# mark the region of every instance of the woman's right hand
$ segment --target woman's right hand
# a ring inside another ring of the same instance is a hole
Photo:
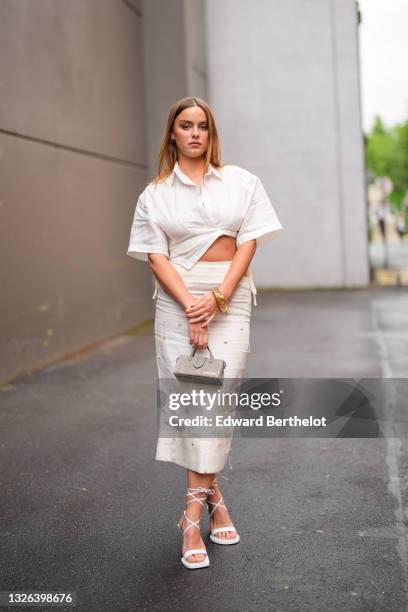
[[[188,319],[189,326],[189,330],[190,344],[197,347],[199,349],[206,349],[208,345],[208,327],[203,328],[201,322],[196,323],[192,323]]]

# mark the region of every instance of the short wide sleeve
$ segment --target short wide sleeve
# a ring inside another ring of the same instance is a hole
[[[148,261],[147,253],[159,253],[165,255],[169,258],[168,238],[156,220],[146,198],[146,194],[142,193],[139,198],[135,209],[128,248],[127,255],[143,261]]]
[[[249,204],[236,238],[236,244],[238,248],[245,242],[252,239],[257,239],[257,246],[265,243],[280,234],[283,228],[264,188],[260,179],[256,177],[255,184]]]

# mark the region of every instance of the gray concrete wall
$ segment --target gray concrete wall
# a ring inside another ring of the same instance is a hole
[[[364,188],[363,145],[361,126],[357,38],[358,26],[356,0],[258,0],[254,3],[243,0],[210,0],[206,3],[207,53],[210,103],[214,109],[220,129],[223,151],[223,161],[243,165],[262,179],[284,227],[284,232],[277,240],[261,247],[254,259],[254,278],[258,287],[349,287],[368,283],[368,259]]]
[[[137,3],[106,0],[71,1],[67,0],[3,0],[0,4],[0,70],[1,76],[0,119],[0,240],[2,289],[1,310],[1,381],[5,380],[115,334],[151,317],[151,273],[143,266],[135,266],[125,253],[137,193],[144,187],[148,174],[144,122],[142,39],[142,15]]]

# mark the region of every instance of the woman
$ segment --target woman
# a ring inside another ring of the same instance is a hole
[[[238,380],[243,374],[248,353],[252,294],[256,305],[256,291],[249,266],[257,246],[276,236],[283,229],[259,178],[240,166],[220,164],[220,146],[213,114],[207,103],[198,97],[187,97],[177,102],[171,107],[158,159],[157,175],[139,196],[132,225],[128,255],[148,262],[155,278],[155,333],[156,357],[159,379],[172,379],[178,355],[188,354],[193,346],[198,351],[210,348],[215,358],[224,359],[227,365],[224,375]],[[156,459],[173,462],[187,469],[186,509],[177,526],[183,531],[182,563],[186,568],[195,569],[209,566],[209,560],[200,532],[199,522],[205,501],[210,513],[210,537],[213,542],[225,545],[236,543],[240,540],[223,500],[216,476],[224,467],[231,445],[231,438],[182,438],[158,437]]]

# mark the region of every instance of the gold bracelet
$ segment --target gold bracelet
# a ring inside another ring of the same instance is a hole
[[[223,294],[219,288],[211,290],[213,293],[217,302],[218,309],[225,315],[229,314],[228,313],[228,309],[226,300]]]

